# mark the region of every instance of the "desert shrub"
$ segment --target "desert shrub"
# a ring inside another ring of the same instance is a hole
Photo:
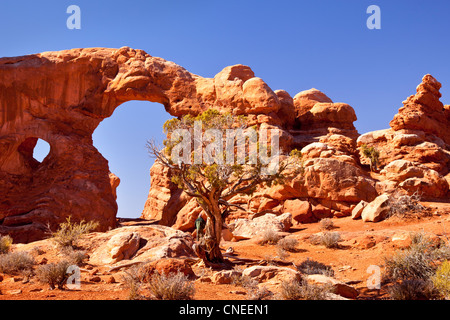
[[[391,299],[396,300],[427,300],[434,299],[438,297],[438,293],[434,287],[432,282],[428,280],[418,279],[407,279],[393,284],[388,290]]]
[[[370,167],[371,171],[376,171],[378,167],[379,162],[379,158],[380,154],[378,150],[374,147],[370,147],[364,144],[361,147],[361,151],[364,157],[366,157],[370,162]]]
[[[281,290],[280,292],[282,299],[289,300],[327,300],[327,295],[330,291],[329,286],[321,285],[311,284],[305,280],[299,281],[283,281],[281,284]]]
[[[128,295],[128,300],[141,300],[145,298],[142,294],[141,296],[141,290],[142,284],[144,280],[143,271],[142,267],[138,266],[133,266],[133,267],[126,271],[125,274],[123,278],[123,282],[125,286],[129,290]]]
[[[411,244],[409,248],[405,250],[397,250],[392,257],[385,258],[386,274],[386,278],[394,281],[401,280],[407,280],[418,279],[427,280],[435,273],[436,267],[436,261],[446,256],[445,251],[436,247],[429,237],[422,233],[413,233],[411,236]]]
[[[443,298],[448,299],[450,296],[450,262],[446,259],[439,267],[436,271],[435,275],[432,277],[432,281],[434,286],[439,293]]]
[[[12,252],[0,255],[0,272],[8,274],[13,274],[21,272],[26,272],[26,270],[30,270],[35,264],[34,258],[27,252],[18,251],[16,252]]]
[[[338,232],[331,232],[328,231],[324,232],[319,235],[312,235],[309,239],[310,242],[315,245],[323,245],[327,248],[338,248],[339,246],[339,242],[341,239],[340,233]]]
[[[78,223],[71,222],[71,217],[68,217],[64,223],[60,224],[59,228],[56,232],[52,233],[52,238],[55,243],[62,248],[70,247],[74,247],[75,242],[78,240],[81,235],[86,234],[94,230],[98,226],[98,222],[90,221],[88,222],[82,221]]]
[[[322,274],[330,277],[334,276],[334,272],[331,267],[319,262],[308,258],[305,260],[297,266],[297,269],[302,273],[310,275],[311,274]]]
[[[169,274],[168,275],[155,272],[152,276],[148,284],[149,289],[156,299],[163,300],[189,300],[193,299],[194,294],[195,290],[193,283],[188,279],[188,277],[181,272]]]
[[[242,273],[238,273],[234,275],[233,274],[231,283],[236,286],[240,286],[246,290],[248,299],[251,300],[264,300],[269,299],[274,294],[265,287],[259,287],[258,284],[259,282],[255,279],[247,275],[243,275]]]
[[[48,284],[52,290],[56,288],[63,289],[64,285],[69,277],[70,276],[67,272],[67,270],[71,264],[68,260],[63,260],[56,263],[52,263],[39,266],[36,270],[36,276],[40,282]]]
[[[4,254],[9,252],[10,249],[13,242],[13,239],[8,235],[6,236],[1,236],[0,239],[0,254]]]
[[[325,219],[321,219],[319,223],[322,230],[330,230],[334,228],[334,224],[332,220],[333,219],[327,218],[323,218]]]
[[[417,214],[426,214],[426,209],[420,202],[421,198],[420,193],[416,192],[411,195],[403,194],[399,192],[395,192],[389,199],[389,206],[390,208],[389,217],[396,216],[394,217],[405,218],[409,217],[412,215],[417,216]]]
[[[270,299],[273,295],[273,293],[265,287],[253,286],[255,287],[251,287],[247,290],[248,300],[266,300]]]
[[[433,274],[434,268],[427,252],[423,252],[414,248],[415,249],[397,252],[395,255],[390,258],[385,260],[386,274],[388,278],[394,281],[399,280],[420,279],[425,280],[431,278],[429,277]]]
[[[277,242],[277,246],[282,249],[289,252],[295,252],[297,248],[296,248],[299,243],[297,239],[290,237],[285,237]]]
[[[245,289],[251,288],[258,285],[258,281],[254,279],[247,275],[243,275],[240,273],[236,273],[238,274],[232,275],[231,279],[231,283],[234,285],[243,287]]]
[[[450,251],[448,246],[438,246],[428,237],[423,233],[416,233],[411,235],[412,242],[409,248],[402,251],[396,251],[393,256],[385,259],[385,279],[394,283],[390,289],[390,294],[393,299],[405,299],[409,300],[418,299],[433,299],[439,297],[439,287],[436,287],[436,277],[439,263],[450,257]],[[443,268],[441,272],[444,272],[445,264]]]
[[[262,235],[262,239],[259,242],[260,245],[270,244],[274,245],[278,243],[278,242],[281,238],[279,234],[275,231],[271,229],[268,229],[264,231]]]
[[[289,255],[288,251],[287,251],[281,247],[279,246],[276,247],[277,256],[280,260],[284,261],[285,260],[289,257]]]
[[[87,251],[79,250],[74,250],[73,248],[69,247],[65,249],[64,252],[65,259],[71,263],[71,265],[75,265],[79,266],[83,264],[83,262],[88,256],[86,252]]]

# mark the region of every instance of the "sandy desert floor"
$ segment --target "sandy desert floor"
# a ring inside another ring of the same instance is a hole
[[[425,232],[431,236],[447,241],[450,236],[450,203],[437,203],[427,202],[426,205],[432,209],[433,214],[430,216],[405,220],[396,218],[392,218],[376,223],[366,223],[361,220],[353,220],[349,217],[333,219],[334,227],[333,231],[339,232],[342,239],[339,243],[339,248],[329,249],[320,245],[313,245],[307,240],[309,236],[321,231],[319,223],[297,225],[291,228],[290,235],[300,241],[295,252],[290,252],[288,257],[282,261],[277,258],[276,246],[258,244],[257,239],[243,240],[236,242],[223,241],[220,246],[224,251],[231,246],[234,250],[234,255],[227,258],[240,269],[252,265],[272,263],[283,266],[297,265],[308,258],[322,263],[331,267],[337,280],[350,284],[359,291],[357,299],[364,300],[389,298],[384,285],[378,290],[368,290],[367,281],[371,273],[367,273],[370,265],[377,265],[383,270],[384,258],[409,245],[411,232]],[[106,268],[88,264],[81,267],[81,286],[79,290],[51,290],[34,277],[0,274],[0,300],[127,300],[130,293],[123,280],[123,271],[110,271]],[[242,287],[232,284],[217,284],[195,280],[195,300],[248,300],[248,295]],[[50,248],[39,259],[49,262],[54,261],[58,253]],[[214,272],[194,263],[193,268],[196,275],[207,275]],[[28,249],[34,244],[27,244]]]

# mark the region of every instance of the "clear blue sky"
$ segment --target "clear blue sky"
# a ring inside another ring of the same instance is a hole
[[[275,1],[249,0],[216,1],[174,0],[98,1],[70,0],[10,1],[0,0],[0,56],[13,56],[82,47],[118,47],[129,46],[172,61],[203,77],[212,77],[226,66],[240,63],[248,65],[275,90],[284,88],[293,96],[300,91],[314,87],[326,93],[334,102],[348,102],[355,110],[359,120],[355,124],[360,133],[386,128],[405,98],[413,94],[423,75],[429,72],[443,83],[442,102],[450,104],[450,1],[443,0],[423,1],[381,0]],[[122,181],[118,191],[119,217],[139,217],[146,199],[150,183],[149,170],[152,163],[145,150],[145,141],[150,138],[162,139],[161,126],[169,117],[161,105],[148,102],[128,102],[117,109],[113,116],[101,123],[94,135],[94,144],[109,161],[111,171],[118,175]],[[367,7],[374,4],[381,8],[381,30],[370,30],[366,27]],[[73,3],[81,8],[81,30],[67,30],[67,7]]]

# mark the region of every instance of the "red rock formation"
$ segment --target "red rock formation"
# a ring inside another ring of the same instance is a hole
[[[380,163],[382,179],[377,185],[379,192],[390,192],[401,189],[411,194],[416,192],[426,198],[445,198],[449,191],[450,151],[450,134],[448,129],[450,125],[450,110],[440,102],[441,93],[439,91],[441,84],[430,75],[425,75],[416,90],[416,94],[411,96],[403,102],[403,106],[390,122],[391,128],[367,133],[357,139],[358,146],[365,144],[376,148],[380,153]],[[367,159],[361,158],[362,163],[367,163]]]
[[[195,115],[209,108],[213,107],[236,114],[250,114],[254,123],[282,127],[284,118],[291,117],[289,94],[285,93],[274,93],[263,80],[255,77],[253,71],[247,66],[238,65],[225,68],[212,79],[203,78],[193,74],[172,62],[151,56],[143,51],[126,47],[119,49],[92,48],[51,52],[19,57],[0,59],[0,232],[11,234],[16,242],[32,241],[44,237],[48,226],[53,230],[70,215],[75,220],[100,220],[100,231],[114,227],[117,209],[115,190],[118,180],[110,175],[107,162],[92,144],[92,134],[101,121],[110,116],[119,105],[130,100],[145,100],[161,103],[170,114],[177,117],[187,114]],[[38,138],[48,141],[51,147],[49,155],[41,164],[32,157],[34,147]],[[176,212],[180,204],[170,199],[180,198],[180,192],[169,186],[169,200],[162,207],[172,206]],[[285,130],[282,139],[283,148],[288,149],[293,137]],[[161,205],[154,208],[161,210]]]
[[[428,74],[423,77],[422,82],[416,89],[417,93],[411,96],[403,102],[404,106],[398,110],[399,112],[389,124],[395,132],[403,129],[424,131],[427,134],[432,134],[442,139],[446,144],[450,144],[450,132],[448,129],[450,125],[450,108],[444,106],[440,100],[441,94],[439,91],[441,84],[435,78]]]
[[[51,52],[20,57],[0,59],[0,234],[9,233],[17,243],[40,239],[46,235],[48,224],[53,230],[70,215],[75,220],[97,220],[101,222],[99,230],[105,230],[114,227],[117,208],[115,197],[115,182],[110,180],[108,163],[92,144],[92,134],[101,121],[112,114],[116,107],[127,100],[146,100],[162,103],[168,112],[175,116],[190,113],[197,113],[208,106],[195,86],[198,78],[174,63],[153,57],[142,51],[128,48],[114,49],[93,48]],[[47,141],[51,147],[49,155],[41,164],[32,157],[34,147],[38,138]]]
[[[188,114],[196,115],[209,108],[216,108],[236,114],[248,114],[249,124],[281,129],[281,145],[284,152],[301,147],[305,158],[305,174],[282,186],[259,191],[258,203],[261,207],[282,211],[285,199],[309,199],[315,209],[320,204],[335,212],[350,212],[350,204],[376,197],[374,182],[360,166],[356,146],[357,132],[352,123],[357,119],[353,108],[344,103],[333,103],[326,95],[315,89],[301,92],[293,98],[284,90],[274,91],[247,66],[239,65],[226,67],[213,78],[202,78],[169,61],[151,56],[143,51],[125,47],[120,49],[91,48],[51,52],[19,57],[0,59],[0,234],[10,233],[16,242],[32,241],[45,237],[48,225],[53,230],[70,215],[75,220],[96,220],[101,221],[99,231],[114,228],[117,208],[115,191],[120,180],[109,172],[108,163],[93,145],[92,134],[102,120],[110,116],[119,105],[130,100],[144,100],[161,103],[171,115],[178,117]],[[403,146],[421,146],[423,153],[408,160],[417,160],[443,175],[448,172],[449,108],[440,103],[439,82],[426,75],[415,96],[411,96],[391,123],[393,138],[384,140]],[[181,229],[188,228],[198,212],[193,204],[188,211],[189,199],[170,182],[170,173],[156,164],[152,169],[152,185],[142,217],[157,219],[168,226],[177,223]],[[33,158],[33,150],[39,138],[50,143],[50,153],[42,163]],[[393,155],[386,152],[384,159],[407,158],[402,151]],[[180,210],[187,213],[182,217],[176,217]],[[408,188],[420,182],[410,181]],[[437,175],[424,173],[428,177]]]

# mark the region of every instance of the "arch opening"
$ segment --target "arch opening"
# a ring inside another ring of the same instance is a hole
[[[50,151],[51,148],[49,143],[46,141],[42,139],[38,139],[35,147],[33,151],[33,158],[39,162],[40,163],[44,162],[45,158],[49,155]]]
[[[163,123],[172,117],[161,104],[147,101],[137,101],[133,100],[124,103],[117,107],[113,114],[102,121],[94,132],[93,137],[93,144],[108,162],[110,171],[120,179],[120,183],[116,190],[118,208],[117,217],[124,218],[139,218],[144,209],[150,187],[150,169],[155,161],[148,155],[146,144],[149,139],[153,139],[161,145],[164,138],[163,131]]]
[[[22,142],[18,148],[18,152],[22,155],[23,162],[25,166],[30,168],[35,169],[49,156],[51,148],[49,143],[42,139],[35,137],[29,137]]]

